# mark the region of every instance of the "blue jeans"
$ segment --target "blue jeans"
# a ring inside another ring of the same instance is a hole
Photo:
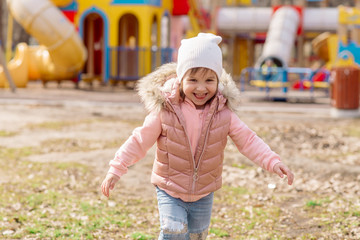
[[[183,240],[196,239],[200,240],[205,239],[208,233],[208,230],[210,223],[213,201],[213,192],[203,198],[195,202],[185,202],[178,198],[174,198],[161,189],[157,188],[157,196],[160,219],[161,231],[158,240],[176,239]]]

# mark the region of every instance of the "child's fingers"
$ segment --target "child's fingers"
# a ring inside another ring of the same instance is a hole
[[[110,190],[113,190],[117,181],[119,180],[119,177],[111,175],[108,175],[102,183],[101,188],[103,194],[107,197],[109,197],[110,194]]]
[[[113,179],[112,180],[110,184],[110,190],[113,190],[115,186],[115,183]]]
[[[274,171],[279,177],[283,178],[285,173],[286,177],[287,175],[288,180],[288,184],[291,185],[292,185],[294,179],[294,175],[293,174],[290,170],[286,165],[279,163],[281,164],[276,165],[274,169]]]
[[[104,196],[107,196],[104,182],[101,187],[102,192]]]
[[[281,168],[282,167],[276,167],[274,170],[274,171],[279,177],[283,178],[284,177],[283,172]]]
[[[110,178],[110,190],[113,190],[116,184],[119,180],[119,177],[115,176],[114,176]]]
[[[102,184],[102,193],[107,197],[109,197],[109,187],[108,182],[106,179]]]
[[[292,185],[294,179],[294,175],[293,174],[290,170],[290,169],[285,166],[281,166],[281,171],[286,175],[287,175],[288,180],[288,184],[291,185]]]
[[[289,170],[286,174],[288,178],[288,184],[291,185],[292,185],[294,178],[294,174]]]

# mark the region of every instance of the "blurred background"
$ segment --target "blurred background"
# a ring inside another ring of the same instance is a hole
[[[18,60],[16,66],[9,65],[10,72],[15,72],[23,61],[22,76],[17,75],[15,80],[19,87],[25,87],[27,82],[40,79],[44,82],[53,80],[98,81],[105,83],[117,81],[131,81],[136,80],[148,73],[161,64],[176,60],[176,53],[181,38],[194,36],[199,32],[212,32],[223,37],[224,66],[235,78],[239,79],[242,71],[248,67],[260,67],[269,59],[278,67],[301,67],[316,70],[323,68],[330,69],[340,60],[348,61],[350,65],[359,64],[359,60],[355,53],[359,36],[357,17],[359,1],[315,0],[266,0],[260,1],[252,0],[227,0],[219,1],[199,0],[137,1],[43,0],[37,0],[31,3],[23,0],[14,0],[7,3],[3,0],[0,4],[1,18],[1,42],[6,54],[6,61]],[[25,64],[25,55],[33,60]],[[345,58],[340,52],[346,50]],[[4,80],[0,80],[0,87],[4,84]]]
[[[100,185],[108,169],[108,162],[136,127],[143,123],[146,113],[133,87],[138,79],[149,73],[162,64],[175,61],[181,39],[195,36],[200,32],[210,32],[220,35],[225,69],[230,72],[241,92],[241,119],[279,155],[295,174],[294,186],[287,186],[286,180],[264,171],[241,154],[232,142],[228,141],[225,151],[223,175],[223,188],[215,194],[212,220],[208,239],[360,239],[360,112],[359,107],[360,73],[360,1],[310,0],[285,1],[254,0],[53,0],[0,0],[0,197],[0,239],[157,239],[159,228],[156,194],[149,180],[155,155],[155,148],[150,149],[146,157],[130,168],[109,199],[101,195]]]

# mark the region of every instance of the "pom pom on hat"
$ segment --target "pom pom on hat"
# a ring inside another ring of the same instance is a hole
[[[188,70],[192,68],[201,67],[208,68],[214,71],[219,80],[222,72],[222,53],[220,48],[218,44],[221,42],[222,38],[219,36],[209,33],[199,33],[196,37],[185,39],[181,41],[181,45],[178,51],[177,67],[176,71],[180,82],[183,77]]]

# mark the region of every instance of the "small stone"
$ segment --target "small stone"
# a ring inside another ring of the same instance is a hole
[[[6,230],[1,234],[6,235],[11,235],[15,233],[15,231],[11,230]]]
[[[115,207],[116,206],[116,202],[114,201],[108,201],[108,206],[111,207]]]

